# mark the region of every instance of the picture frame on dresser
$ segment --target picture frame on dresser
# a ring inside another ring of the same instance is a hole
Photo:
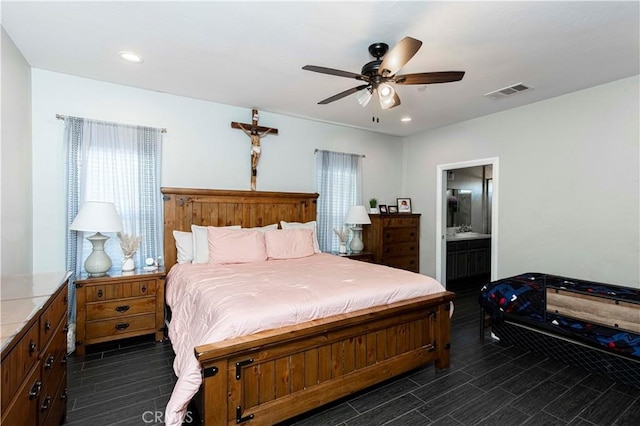
[[[386,214],[388,213],[387,206],[388,205],[379,205],[379,213],[382,214]]]
[[[389,205],[388,208],[388,214],[397,214],[398,212],[398,206],[396,205]]]
[[[398,213],[412,213],[411,199],[409,198],[397,198],[397,203]]]

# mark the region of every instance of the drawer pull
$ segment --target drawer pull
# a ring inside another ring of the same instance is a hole
[[[145,285],[143,285],[141,289],[141,290],[144,294],[147,290],[147,286]]]
[[[29,348],[28,349],[30,354],[36,351],[37,348],[36,343],[31,340],[29,344]]]
[[[124,306],[119,306],[115,308],[116,311],[122,313],[127,311],[131,308],[130,307],[129,305],[122,305]]]
[[[67,359],[68,355],[65,354],[61,360],[61,364],[64,365],[67,363]]]
[[[64,324],[66,325],[63,328],[63,332],[66,333],[70,330],[69,329],[68,324]]]
[[[29,392],[29,399],[34,399],[38,397],[42,387],[42,382],[38,380],[33,385],[30,391]]]
[[[48,319],[45,323],[45,328],[44,326],[45,332],[48,332],[51,328],[51,323]]]
[[[120,324],[116,324],[115,327],[118,330],[124,330],[128,328],[130,324],[128,323],[118,323]]]
[[[60,400],[64,402],[66,402],[68,397],[68,391],[66,387],[60,397]]]
[[[410,251],[415,251],[415,247],[411,246],[413,247],[410,247]]]
[[[51,369],[55,361],[55,357],[54,355],[50,355],[47,359],[44,365],[44,369],[46,370]]]
[[[52,400],[52,396],[48,395],[47,395],[44,400],[41,406],[41,411],[43,412],[49,409]]]
[[[97,297],[101,298],[102,296],[103,298],[103,290],[98,290]]]

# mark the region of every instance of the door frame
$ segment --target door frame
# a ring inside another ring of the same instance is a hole
[[[447,171],[485,165],[492,165],[492,187],[493,185],[491,208],[491,264],[490,279],[493,281],[497,280],[498,262],[498,237],[499,229],[498,224],[499,212],[498,208],[499,192],[499,157],[488,158],[459,162],[437,165],[436,194],[436,228],[435,233],[436,237],[436,279],[446,287],[446,201],[445,203],[447,180]]]

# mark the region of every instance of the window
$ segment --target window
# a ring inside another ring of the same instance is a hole
[[[318,221],[317,225],[319,245],[322,251],[327,252],[338,251],[339,241],[332,229],[345,226],[344,219],[350,206],[360,204],[362,199],[362,155],[341,153],[337,152],[317,150],[317,188],[319,195],[317,210]]]
[[[143,267],[146,257],[157,258],[162,255],[162,203],[159,189],[162,133],[161,129],[104,122],[74,117],[65,117],[65,140],[67,156],[67,229],[85,201],[106,201],[113,202],[122,221],[124,233],[143,237],[134,257],[136,267]],[[67,240],[67,269],[78,274],[82,271],[84,261],[91,252],[92,246],[83,233],[69,230]],[[105,250],[111,259],[115,269],[120,267],[123,254],[116,234],[107,234],[110,238],[105,245]],[[75,323],[75,287],[70,283],[69,303],[71,320]]]

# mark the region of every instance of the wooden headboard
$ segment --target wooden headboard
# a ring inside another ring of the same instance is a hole
[[[163,188],[161,190],[164,202],[164,256],[165,270],[168,271],[176,263],[177,254],[173,232],[175,230],[191,232],[191,224],[206,226],[217,226],[240,225],[246,228],[250,227],[263,226],[283,221],[292,222],[305,222],[316,220],[317,193],[301,193],[223,190],[176,188]]]

